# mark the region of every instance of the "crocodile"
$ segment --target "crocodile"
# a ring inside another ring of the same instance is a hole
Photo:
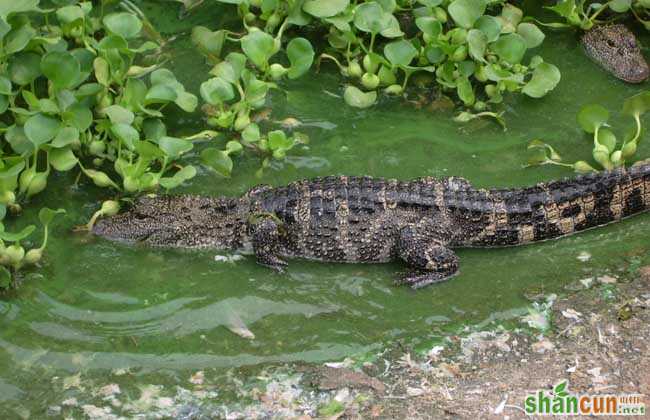
[[[620,79],[629,83],[640,83],[646,80],[650,74],[650,70],[635,36],[628,28],[621,24],[597,25],[584,33],[581,38],[581,42],[587,55],[607,71]]]
[[[435,178],[427,177],[404,181],[363,176],[334,176],[298,181],[281,187],[258,186],[239,197],[212,197],[189,195],[141,197],[126,211],[100,221],[92,228],[95,234],[112,240],[156,246],[191,248],[209,248],[252,251],[258,263],[281,272],[286,268],[285,257],[296,257],[329,262],[374,263],[403,260],[410,269],[397,282],[417,288],[446,280],[458,273],[460,261],[452,249],[459,248],[516,246],[557,238],[614,222],[650,210],[650,161],[629,168],[590,174],[516,189],[479,189],[460,177]]]

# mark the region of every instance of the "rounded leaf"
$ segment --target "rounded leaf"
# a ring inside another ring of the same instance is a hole
[[[221,77],[215,77],[203,82],[200,87],[200,94],[204,101],[212,105],[217,105],[230,100],[234,98],[235,96],[234,90],[232,85]]]
[[[230,177],[232,171],[233,165],[232,160],[226,152],[219,150],[215,148],[206,148],[201,152],[200,156],[202,164],[207,166],[215,171],[219,174],[225,177]]]
[[[367,2],[359,5],[355,8],[354,17],[354,24],[361,31],[375,34],[381,32],[389,26],[391,14],[386,13],[378,3],[374,2]]]
[[[54,148],[49,151],[49,156],[50,164],[58,171],[67,171],[75,167],[78,161],[78,160],[70,148],[66,147],[67,148]]]
[[[122,12],[120,13],[113,13],[104,17],[103,22],[106,27],[109,31],[126,39],[132,38],[138,36],[142,28],[142,22],[138,17],[130,13]]]
[[[72,87],[80,80],[80,64],[75,56],[66,51],[53,51],[43,55],[41,62],[41,71],[53,84],[58,89],[64,89]]]
[[[274,55],[276,51],[274,38],[270,35],[260,30],[256,30],[249,33],[241,39],[241,45],[242,49],[248,58],[259,68],[264,68],[268,63],[269,58]]]
[[[174,159],[178,158],[182,154],[192,150],[193,146],[192,142],[187,140],[165,136],[162,136],[158,141],[158,145],[163,152],[171,158]]]
[[[501,24],[499,20],[493,16],[487,15],[482,15],[476,22],[474,26],[486,35],[488,42],[493,42],[497,40],[501,32]]]
[[[577,120],[580,126],[588,133],[594,133],[596,129],[606,123],[609,117],[609,113],[607,109],[600,105],[596,104],[590,104],[592,105],[587,105],[581,108],[577,116]]]
[[[561,79],[561,75],[559,69],[554,65],[547,63],[541,63],[535,68],[531,80],[522,88],[522,92],[527,95],[534,98],[539,98],[545,95],[550,91],[554,89]]]
[[[534,48],[538,46],[542,43],[545,38],[545,35],[534,23],[524,22],[519,24],[517,28],[517,32],[525,41],[528,49]]]
[[[320,18],[332,17],[340,13],[346,9],[349,4],[349,0],[306,0],[302,7],[305,12],[313,16]]]
[[[299,37],[297,38],[293,38],[288,44],[286,48],[287,55],[291,64],[287,74],[290,79],[295,79],[306,73],[312,65],[314,56],[314,51],[310,42],[304,38]]]
[[[26,122],[24,128],[25,136],[37,147],[48,142],[54,138],[60,130],[61,124],[60,120],[40,113],[38,113],[30,117]]]
[[[517,64],[522,60],[527,48],[525,40],[519,35],[512,33],[501,37],[496,41],[490,45],[491,49],[500,57],[511,64]]]
[[[369,92],[364,92],[354,86],[350,85],[345,88],[344,94],[344,99],[347,104],[353,107],[360,108],[367,108],[371,106],[375,103],[377,98],[377,94],[375,91]]]
[[[395,66],[408,66],[418,53],[412,43],[406,40],[398,40],[400,41],[395,41],[388,44],[384,47],[384,54],[389,61]]]
[[[485,0],[454,0],[448,7],[448,11],[453,20],[460,26],[468,29],[472,27],[477,20],[484,14],[486,8],[486,4]]]

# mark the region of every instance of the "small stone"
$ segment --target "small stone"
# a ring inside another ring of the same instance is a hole
[[[425,390],[421,388],[411,387],[407,387],[406,390],[406,394],[411,397],[416,397],[424,395],[426,392]]]
[[[568,309],[561,311],[562,315],[566,318],[571,319],[578,321],[582,315],[581,313],[574,310],[575,309],[568,308]]]
[[[60,404],[63,406],[71,407],[78,406],[78,402],[76,398],[72,397],[74,398],[70,398],[65,400]]]
[[[602,284],[613,284],[617,283],[617,279],[614,277],[607,275],[599,277],[598,276],[598,281]]]
[[[542,338],[541,340],[537,342],[532,344],[532,348],[534,352],[541,353],[545,353],[546,351],[550,351],[554,349],[555,345],[549,340],[545,338]]]
[[[576,258],[580,261],[582,262],[586,262],[590,260],[592,256],[591,255],[589,252],[583,251],[581,252],[580,252]]]
[[[115,384],[108,384],[101,388],[98,392],[99,395],[106,397],[115,394],[120,394],[121,392],[119,385]]]
[[[189,380],[191,384],[199,385],[203,384],[204,380],[204,372],[202,371],[198,371],[191,376]]]

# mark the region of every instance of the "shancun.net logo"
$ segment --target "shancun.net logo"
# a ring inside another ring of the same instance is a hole
[[[608,415],[641,416],[646,414],[646,409],[642,394],[602,395],[577,395],[569,393],[566,379],[554,386],[552,392],[540,390],[533,394],[526,395],[525,404],[525,412],[530,415]]]

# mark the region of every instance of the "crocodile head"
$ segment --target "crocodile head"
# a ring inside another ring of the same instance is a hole
[[[246,203],[242,199],[187,196],[141,197],[126,211],[111,217],[100,219],[93,228],[93,233],[111,240],[155,246],[190,248],[206,248],[229,249],[241,246],[245,241],[248,210]]]
[[[630,83],[640,83],[647,79],[650,74],[649,66],[642,54],[637,40],[633,33],[623,25],[619,24],[596,26],[585,33],[582,38],[582,43],[588,56],[616,77]]]

